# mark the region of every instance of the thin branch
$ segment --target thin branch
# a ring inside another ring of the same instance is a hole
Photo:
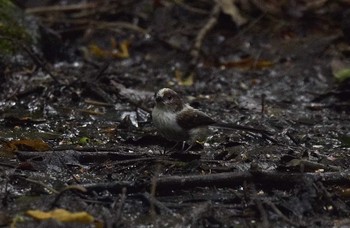
[[[16,175],[13,175],[13,177],[23,180],[27,181],[27,182],[39,185],[46,189],[55,194],[57,194],[60,192],[50,186],[38,180],[36,180],[29,178],[24,177]]]
[[[246,171],[248,172],[232,172],[201,175],[175,176],[163,176],[157,178],[157,192],[170,192],[174,190],[194,188],[197,187],[230,187],[240,185],[245,181],[248,181],[261,184],[263,186],[278,188],[287,188],[292,185],[299,184],[304,184],[305,182],[320,181],[324,184],[334,184],[345,185],[350,184],[350,172],[337,172],[315,173],[287,173],[264,171],[256,171],[252,172]],[[99,191],[108,190],[112,192],[120,192],[122,188],[126,187],[129,192],[136,192],[145,189],[149,189],[151,185],[150,181],[141,180],[139,181],[121,181],[105,183],[89,184],[82,185],[89,191]]]
[[[126,195],[127,189],[125,188],[123,188],[121,193],[120,200],[117,210],[116,215],[116,221],[120,221],[120,219],[122,214],[124,203],[125,205]]]
[[[219,4],[215,4],[211,12],[209,20],[207,22],[198,33],[195,40],[193,47],[190,53],[192,57],[191,65],[196,65],[198,61],[199,56],[201,47],[204,39],[207,33],[214,27],[217,22],[220,11],[220,6]]]
[[[92,9],[97,7],[97,3],[80,3],[78,4],[60,5],[47,6],[35,7],[30,8],[26,9],[26,13],[35,14],[46,13],[51,13],[71,11],[82,10]]]
[[[270,227],[270,225],[268,219],[267,213],[262,202],[259,197],[256,190],[255,184],[251,183],[250,186],[252,197],[252,199],[256,206],[259,212],[262,224],[261,223],[261,227],[266,228]]]

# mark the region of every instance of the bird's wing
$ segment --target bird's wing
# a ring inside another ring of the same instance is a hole
[[[191,129],[197,127],[210,125],[215,123],[217,121],[215,121],[203,112],[200,111],[189,106],[184,109],[183,111],[179,112],[176,118],[178,125],[185,129]]]

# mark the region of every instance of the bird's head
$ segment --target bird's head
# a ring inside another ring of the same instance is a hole
[[[177,112],[181,110],[183,108],[184,104],[181,98],[178,93],[177,93],[173,90],[168,88],[165,88],[161,89],[157,92],[155,94],[156,107],[162,109],[170,111]]]

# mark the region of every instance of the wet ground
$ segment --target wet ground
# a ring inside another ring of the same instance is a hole
[[[349,42],[346,38],[346,20],[341,16],[347,3],[332,4],[326,1],[318,10],[294,7],[301,16],[295,16],[292,10],[284,13],[282,5],[279,14],[262,13],[252,6],[250,11],[244,11],[248,22],[238,28],[231,17],[222,12],[216,13],[211,2],[200,1],[196,4],[163,1],[117,2],[110,1],[109,5],[94,6],[79,5],[74,11],[37,7],[26,5],[28,13],[34,14],[44,26],[52,28],[61,37],[60,42],[49,43],[48,49],[39,54],[32,50],[11,60],[1,72],[1,133],[2,148],[0,165],[1,173],[1,205],[0,224],[5,226],[15,223],[16,227],[48,227],[85,226],[76,221],[64,224],[55,220],[37,220],[28,215],[28,210],[50,211],[56,208],[63,208],[72,212],[85,211],[95,217],[90,226],[121,227],[283,227],[345,227],[350,225],[349,174],[350,154],[349,84],[347,79],[336,80],[337,71],[348,69]],[[150,113],[154,104],[153,94],[162,87],[169,87],[181,93],[192,106],[204,111],[217,120],[265,129],[274,133],[270,136],[238,131],[215,130],[204,145],[198,145],[187,153],[179,153],[181,146],[167,152],[174,144],[160,137],[152,125]],[[199,34],[213,17],[218,22],[202,37],[199,55],[194,54],[193,44],[200,40]]]

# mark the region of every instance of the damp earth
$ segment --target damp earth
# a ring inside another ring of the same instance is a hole
[[[6,28],[0,31],[0,97],[1,125],[0,180],[0,225],[16,227],[297,227],[350,227],[350,118],[350,59],[350,17],[348,1],[268,1],[202,1],[20,1],[0,0],[0,27]],[[200,143],[187,151],[162,137],[152,125],[151,111],[154,105],[154,93],[165,86],[180,93],[190,105],[205,112],[215,120],[263,129],[272,133],[268,135],[241,131],[214,129],[205,143]]]

